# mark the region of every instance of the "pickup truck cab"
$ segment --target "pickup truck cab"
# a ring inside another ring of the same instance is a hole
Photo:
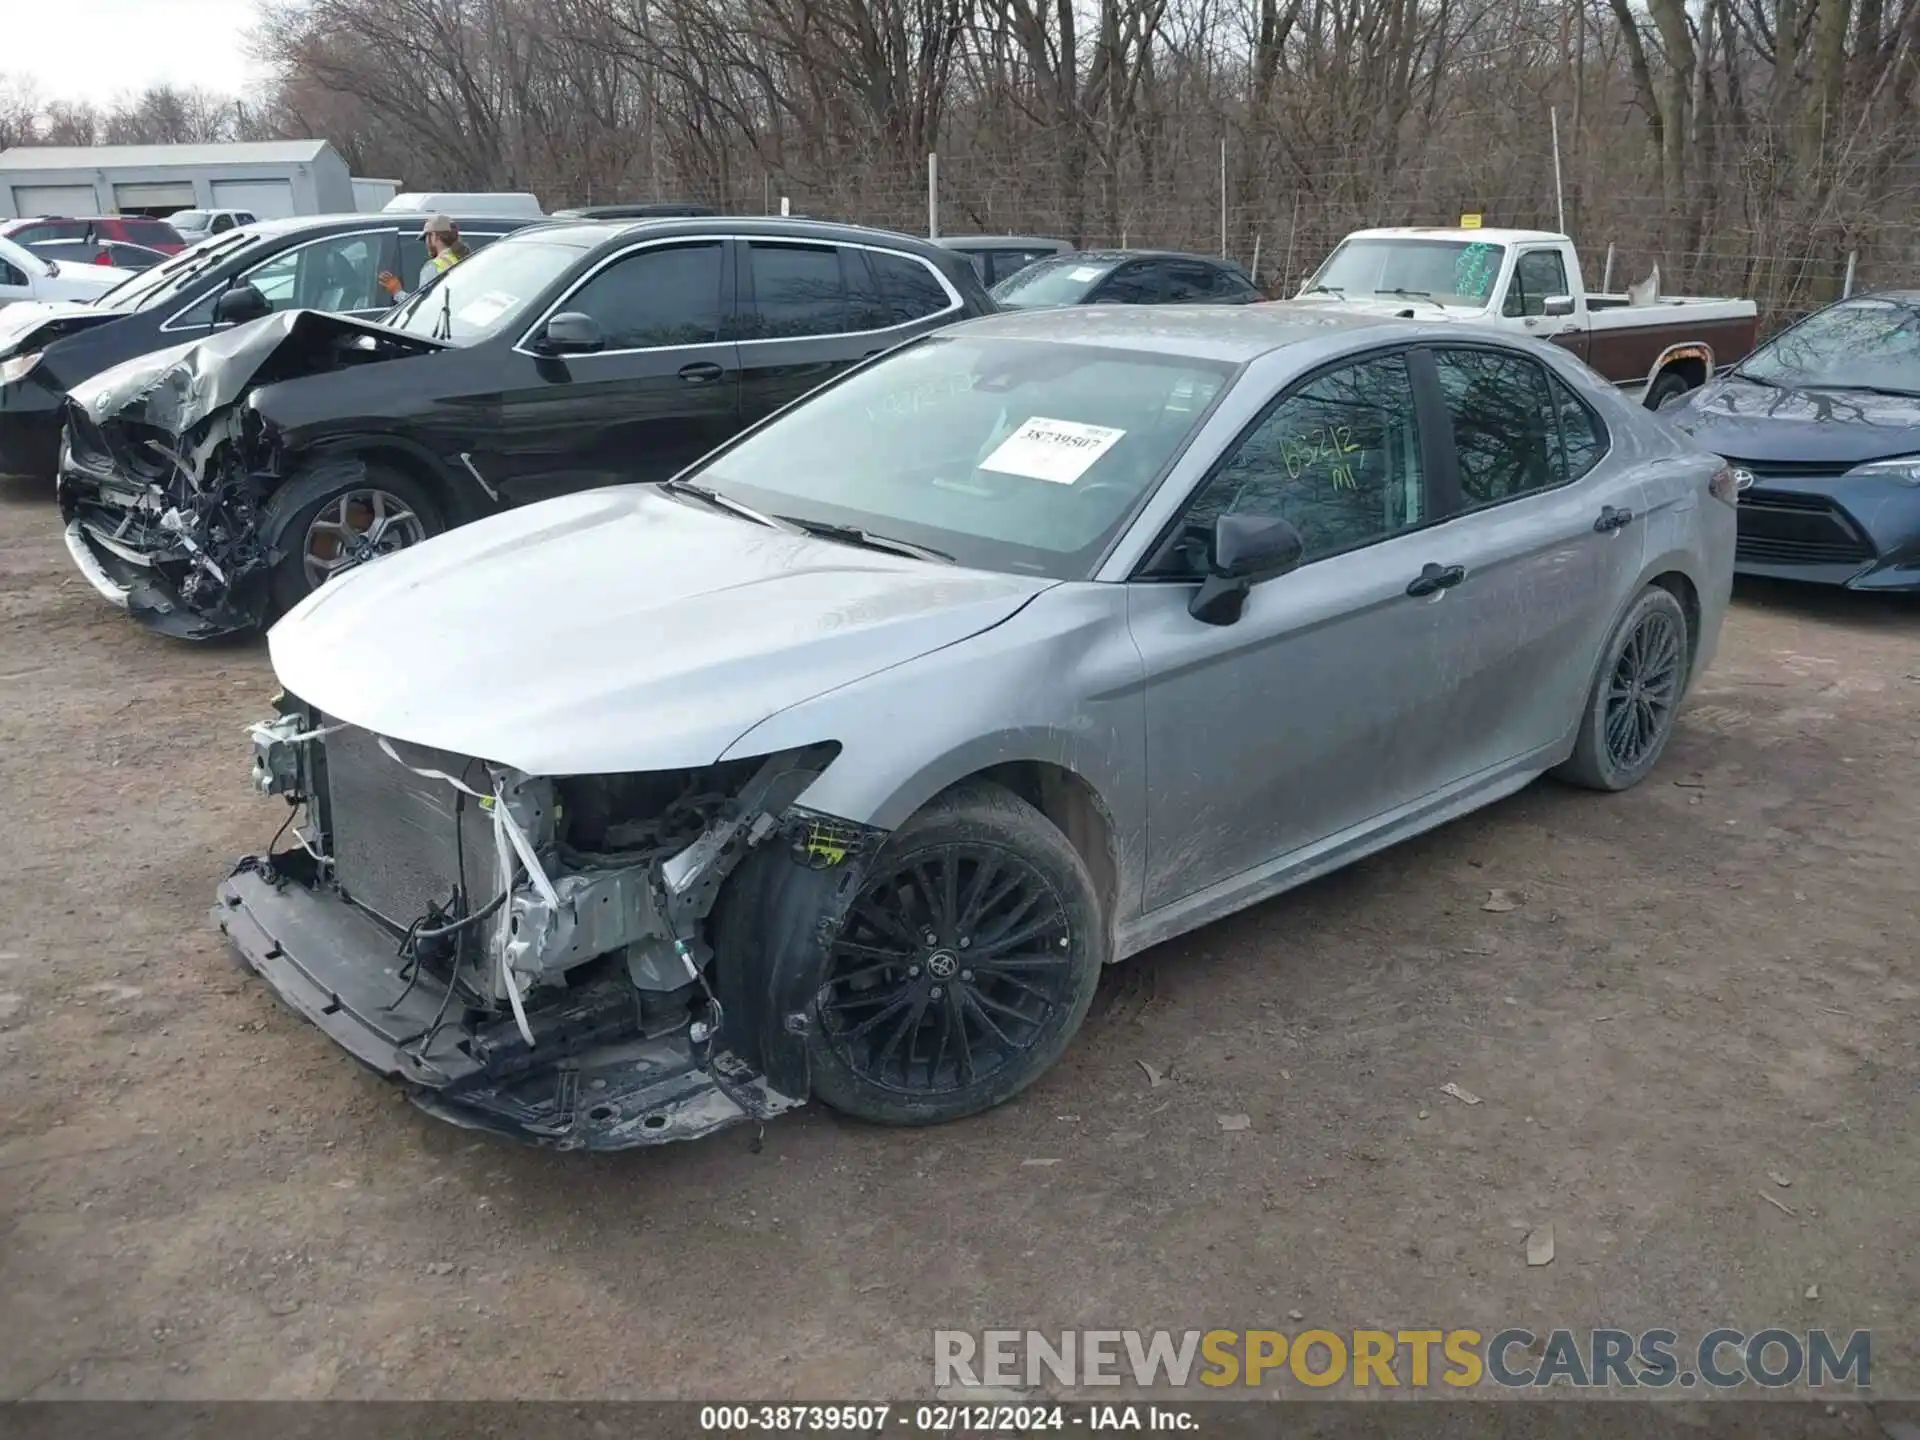
[[[1665,297],[1655,294],[1586,292],[1579,258],[1568,236],[1545,231],[1404,227],[1362,230],[1348,235],[1308,280],[1293,303],[1308,302],[1432,320],[1444,318],[1533,335],[1571,350],[1601,375],[1654,409],[1730,367],[1751,351],[1757,336],[1757,308],[1751,300]]]

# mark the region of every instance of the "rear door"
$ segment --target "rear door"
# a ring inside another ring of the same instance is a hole
[[[594,267],[518,339],[502,366],[498,421],[480,441],[487,452],[479,467],[507,500],[521,502],[597,485],[666,479],[733,435],[740,427],[740,373],[737,346],[720,336],[726,307],[724,241],[691,238],[651,242],[620,252]],[[606,347],[597,353],[549,356],[538,353],[536,337],[549,316],[565,312],[584,313],[599,325]]]
[[[1580,712],[1601,646],[1640,576],[1645,528],[1643,487],[1632,471],[1607,460],[1609,442],[1604,422],[1567,384],[1528,354],[1490,344],[1435,347],[1416,356],[1416,372],[1436,389],[1451,430],[1451,463],[1442,475],[1441,507],[1451,517],[1432,532],[1435,560],[1465,573],[1447,593],[1453,685],[1444,703],[1429,709],[1434,743],[1448,746],[1455,779],[1541,750],[1562,740]]]
[[[731,332],[740,342],[742,424],[753,424],[856,364],[940,324],[943,317],[960,313],[960,297],[929,263],[909,253],[872,247],[797,240],[752,238],[732,242],[738,271],[738,297]]]

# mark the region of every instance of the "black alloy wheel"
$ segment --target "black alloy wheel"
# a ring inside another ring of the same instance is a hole
[[[1666,736],[1679,696],[1685,647],[1678,627],[1667,613],[1656,608],[1643,614],[1630,632],[1614,666],[1607,693],[1605,727],[1608,757],[1621,771],[1635,769]]]
[[[1044,816],[1006,790],[982,785],[938,799],[883,846],[831,945],[816,1002],[815,1090],[837,1110],[888,1123],[925,1123],[955,1118],[995,1105],[1023,1088],[1050,1065],[1082,1022],[1107,948],[1098,901],[1084,865],[1067,840]]]
[[[1639,595],[1616,626],[1599,658],[1596,676],[1581,718],[1573,755],[1553,772],[1561,779],[1588,788],[1615,792],[1633,787],[1651,771],[1670,740],[1689,677],[1692,650],[1686,611],[1671,590],[1651,585]]]

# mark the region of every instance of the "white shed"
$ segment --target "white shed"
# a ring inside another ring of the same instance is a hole
[[[162,217],[182,209],[244,208],[262,219],[308,214],[351,213],[356,208],[352,181],[346,164],[325,140],[304,140],[229,144],[72,147],[13,147],[0,152],[0,218],[33,216],[140,214]]]

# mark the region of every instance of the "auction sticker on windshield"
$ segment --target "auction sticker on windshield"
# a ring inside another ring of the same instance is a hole
[[[488,324],[510,309],[515,302],[514,295],[496,291],[484,294],[471,302],[458,312],[457,318],[467,325],[479,326]]]
[[[981,462],[977,468],[1060,484],[1073,484],[1127,432],[1119,429],[1035,416],[1023,423]]]
[[[1073,281],[1083,283],[1099,279],[1103,272],[1102,268],[1097,266],[1081,266],[1071,271],[1070,277]]]

